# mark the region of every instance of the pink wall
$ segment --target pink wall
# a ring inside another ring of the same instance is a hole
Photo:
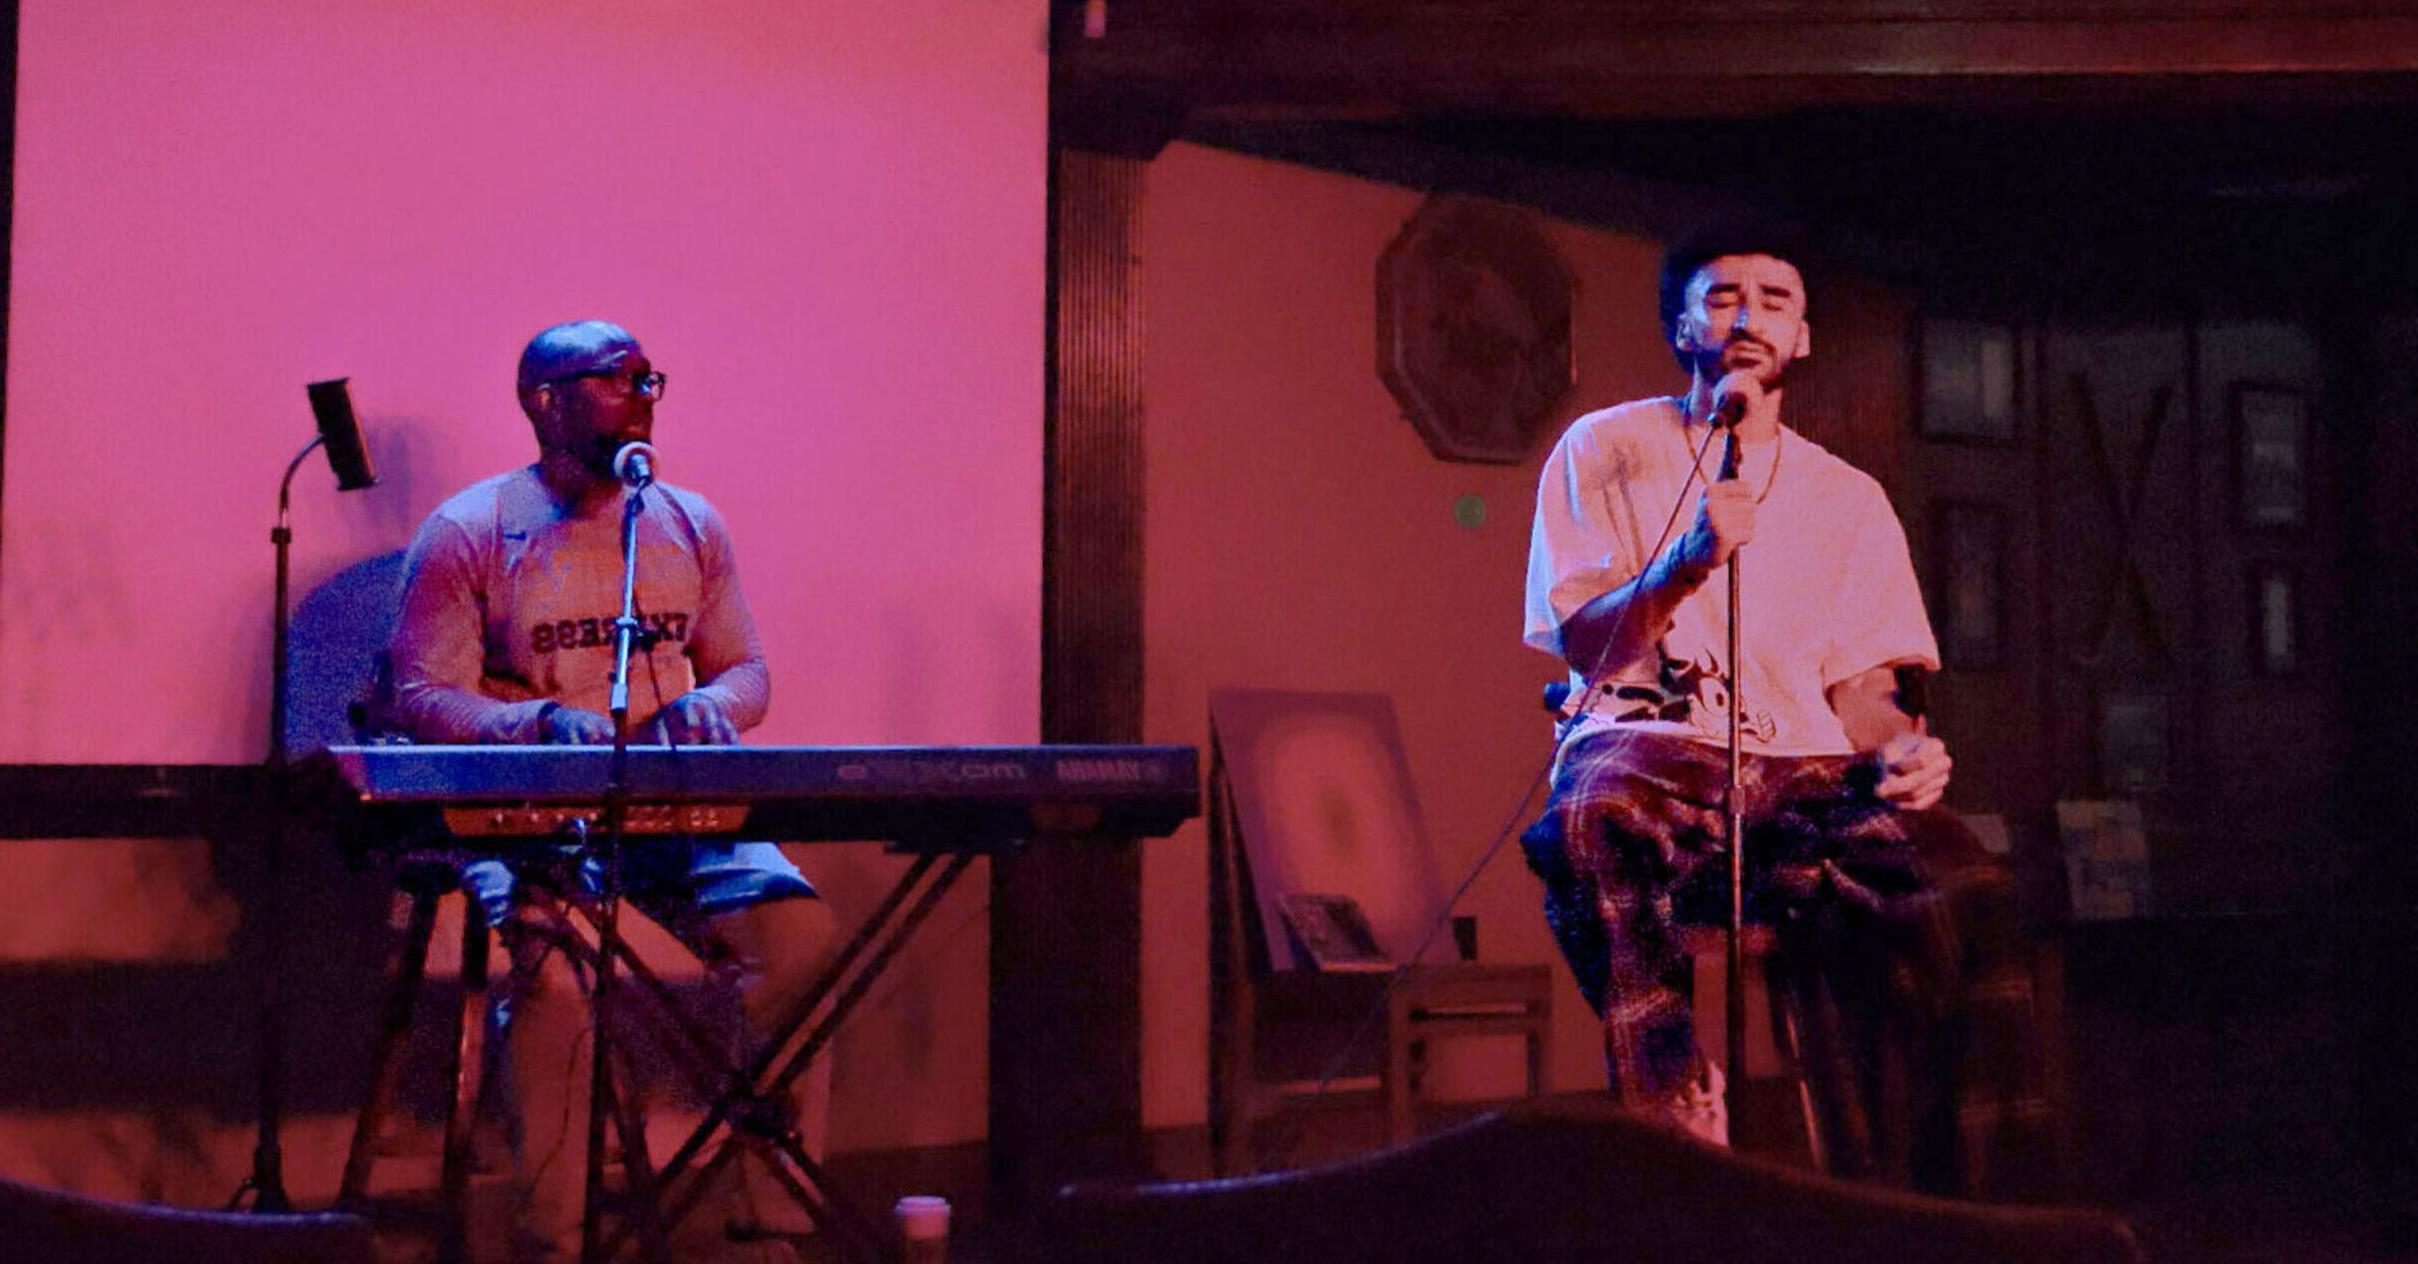
[[[673,380],[657,426],[667,477],[708,493],[729,517],[778,684],[759,742],[1030,742],[1037,732],[1045,83],[1040,0],[845,5],[773,0],[468,0],[192,5],[169,0],[27,0],[22,19],[5,482],[1,497],[0,762],[245,762],[264,749],[274,482],[312,430],[301,384],[348,374],[385,484],[341,497],[316,457],[296,483],[296,591],[404,543],[424,513],[453,489],[533,455],[508,384],[521,342],[555,320],[600,314],[632,327]],[[841,1054],[840,1145],[908,1144],[977,1136],[982,1125],[983,959],[979,893],[949,906]],[[823,848],[799,857],[848,909],[869,900],[893,866],[864,848]],[[152,906],[188,946],[224,920],[203,889],[186,909]],[[141,953],[83,939],[0,945],[5,957]]]
[[[0,632],[0,659],[45,665],[0,683],[0,762],[232,762],[258,758],[265,703],[271,517],[277,473],[311,432],[303,381],[348,373],[386,484],[339,498],[323,468],[305,471],[295,512],[298,587],[396,546],[442,495],[533,452],[508,386],[520,343],[552,320],[601,313],[633,328],[674,381],[659,416],[667,476],[711,494],[730,517],[782,690],[764,741],[1029,738],[1035,723],[1043,119],[1039,5],[711,3],[188,4],[62,1],[24,6],[1,582],[20,611]]]
[[[1150,167],[1143,252],[1148,324],[1147,731],[1152,740],[1206,743],[1207,691],[1225,685],[1375,691],[1393,696],[1438,869],[1455,881],[1515,814],[1521,827],[1535,814],[1519,802],[1549,752],[1549,727],[1536,701],[1557,664],[1519,643],[1520,595],[1535,485],[1545,446],[1519,467],[1448,463],[1433,459],[1376,375],[1374,275],[1378,256],[1421,200],[1403,189],[1177,144]],[[1155,1125],[1199,1121],[1205,1112],[1206,942],[1204,831],[1197,825],[1146,852],[1145,999],[1146,1114]],[[1584,408],[1676,388],[1654,313],[1655,242],[1546,221],[1549,234],[1577,279],[1576,334],[1579,381],[1555,427]],[[1483,958],[1503,962],[1557,961],[1515,839],[1480,877],[1462,909],[1480,916]],[[1594,1021],[1563,971],[1552,1077],[1559,1089],[1602,1084]],[[1444,1050],[1438,1090],[1491,1095],[1517,1091],[1511,1050]],[[1450,507],[1464,493],[1484,497],[1488,516],[1476,530],[1456,525]]]

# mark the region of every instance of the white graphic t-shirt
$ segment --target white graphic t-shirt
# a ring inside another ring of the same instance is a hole
[[[1754,540],[1741,551],[1742,747],[1766,755],[1852,754],[1852,746],[1826,698],[1828,687],[1873,668],[1907,661],[1937,668],[1937,650],[1896,515],[1877,481],[1784,426],[1776,450],[1750,444],[1741,472],[1760,494],[1764,471],[1771,470],[1768,492],[1758,504]],[[1543,469],[1532,533],[1524,641],[1560,656],[1562,623],[1589,601],[1627,582],[1693,523],[1703,485],[1719,469],[1720,442],[1706,451],[1698,483],[1688,481],[1704,427],[1688,425],[1675,399],[1631,402],[1581,416],[1562,436]],[[1726,744],[1730,693],[1726,655],[1728,574],[1725,566],[1681,603],[1660,642],[1634,661],[1605,664],[1606,681],[1580,722],[1582,730],[1614,726]],[[1686,499],[1665,540],[1663,530],[1684,490]]]

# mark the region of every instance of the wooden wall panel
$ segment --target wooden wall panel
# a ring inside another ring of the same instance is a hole
[[[1957,762],[1948,803],[1961,811],[1999,814],[2036,847],[2045,837],[2050,769],[2039,616],[2045,597],[2041,580],[2037,464],[2040,437],[2033,390],[2035,374],[2018,370],[2018,429],[2013,444],[1997,445],[1940,442],[1919,437],[1919,417],[1910,417],[1892,486],[1936,626],[1940,623],[1937,531],[1944,502],[1991,506],[2000,514],[2005,549],[1999,660],[1992,667],[1952,663],[1933,682],[1930,697],[1934,730],[1948,742]],[[1908,411],[1918,414],[1921,312],[1906,319]],[[2018,326],[2018,362],[2022,364],[2038,341]],[[2053,867],[2052,859],[2030,854],[2026,860]]]
[[[2334,464],[2321,440],[2310,447],[2312,520],[2298,532],[2271,536],[2243,529],[2231,491],[2231,385],[2246,380],[2293,386],[2315,405],[2324,398],[2322,366],[2311,334],[2286,323],[2196,323],[2149,326],[2060,325],[2049,329],[2041,348],[2041,555],[2046,672],[2044,729],[2053,758],[2041,808],[2060,798],[2123,797],[2110,778],[2110,700],[2155,699],[2165,707],[2163,782],[2145,795],[2161,913],[2322,906],[2334,897],[2348,855],[2333,806],[2343,767],[2345,713],[2338,692],[2341,520],[2331,509]],[[2302,576],[2305,664],[2290,677],[2262,678],[2251,666],[2247,573],[2252,562],[2287,562]]]
[[[1795,429],[1895,489],[1899,479],[1903,445],[1913,429],[1908,354],[1914,299],[1902,288],[1877,282],[1842,268],[1814,266],[1807,280],[1814,353],[1791,378],[1787,403],[1788,423]],[[1901,519],[1909,506],[1899,504]]]

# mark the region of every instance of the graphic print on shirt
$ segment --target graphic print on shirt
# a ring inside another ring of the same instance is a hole
[[[1688,724],[1709,736],[1726,739],[1730,690],[1718,659],[1708,652],[1701,662],[1694,663],[1672,657],[1658,644],[1659,665],[1654,683],[1619,684],[1612,693],[1620,701],[1640,704],[1618,712],[1614,722],[1661,721]],[[1742,736],[1763,743],[1775,739],[1778,725],[1771,711],[1749,707],[1739,720]]]
[[[533,653],[543,654],[570,649],[613,646],[616,613],[596,617],[540,622],[529,629],[527,639]],[[660,642],[685,643],[691,618],[688,611],[640,613],[641,628],[637,648],[645,650]]]

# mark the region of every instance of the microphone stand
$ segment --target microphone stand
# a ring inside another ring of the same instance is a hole
[[[645,490],[651,479],[634,482],[625,500],[621,527],[623,559],[621,610],[615,621],[615,658],[608,709],[615,730],[599,827],[602,888],[597,920],[598,944],[592,1004],[591,1073],[581,1257],[583,1264],[599,1264],[604,1259],[600,1218],[604,1180],[606,1118],[613,1118],[623,1147],[625,1174],[624,1205],[642,1218],[641,1235],[650,1256],[662,1260],[668,1254],[654,1222],[654,1195],[643,1154],[643,1131],[621,1110],[621,1096],[612,1083],[612,1029],[617,990],[615,957],[619,951],[618,917],[622,888],[622,855],[629,798],[629,673],[632,648],[642,635],[635,601],[638,525]]]
[[[1725,958],[1725,1052],[1734,1074],[1743,1072],[1746,1017],[1744,977],[1744,810],[1742,784],[1740,619],[1741,605],[1740,552],[1735,549],[1727,563],[1727,655],[1729,678],[1725,839],[1730,860],[1730,917]],[[1740,447],[1735,420],[1728,428],[1723,459],[1716,481],[1733,481],[1738,477]]]

